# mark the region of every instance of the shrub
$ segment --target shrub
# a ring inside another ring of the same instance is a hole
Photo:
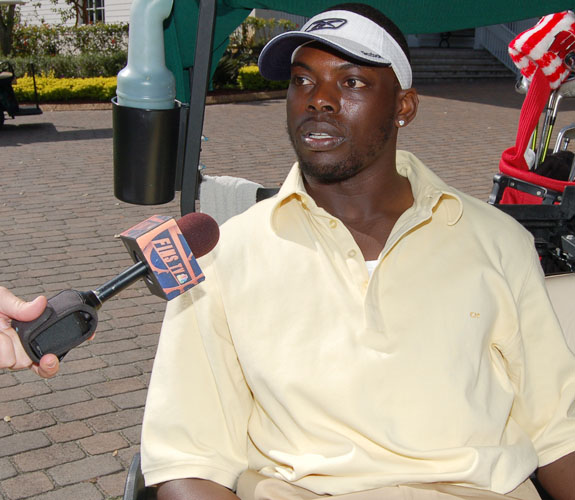
[[[14,27],[13,37],[12,57],[37,57],[41,55],[50,56],[72,54],[110,54],[120,51],[126,51],[128,39],[128,24],[109,24],[98,23],[90,25],[73,26],[57,25],[27,25],[19,24]]]
[[[292,30],[297,27],[293,22],[283,19],[276,20],[275,18],[264,19],[253,16],[248,16],[236,31],[230,35],[230,46],[234,49],[241,51],[250,52],[256,61],[263,46],[274,36],[282,32]]]
[[[39,102],[80,100],[103,101],[110,101],[116,94],[116,77],[110,77],[104,78],[100,77],[79,79],[59,78],[50,75],[48,76],[41,76],[36,78]],[[34,101],[34,89],[32,77],[27,76],[18,78],[14,88],[17,100],[21,102],[27,102]]]
[[[240,89],[245,90],[276,90],[288,88],[289,81],[274,81],[266,80],[259,72],[258,66],[253,65],[247,66],[240,69],[238,75],[238,81]]]
[[[14,29],[14,40],[12,52],[9,60],[13,65],[17,76],[29,73],[30,62],[34,64],[36,75],[52,75],[68,78],[113,77],[127,64],[128,24],[109,24],[97,23],[92,25],[71,26],[57,25],[17,25]]]
[[[34,64],[34,70],[37,75],[48,75],[52,74],[59,77],[74,78],[97,77],[97,76],[108,77],[116,76],[120,70],[126,66],[127,62],[127,52],[123,51],[119,51],[111,54],[81,54],[76,56],[70,55],[45,56],[31,57],[15,57],[10,59],[15,71],[15,75],[23,75],[30,72],[30,64]]]
[[[214,89],[223,88],[237,87],[238,81],[238,72],[241,67],[257,64],[258,57],[263,47],[272,36],[281,32],[296,28],[295,24],[286,20],[266,19],[250,16],[231,34],[229,44],[215,71],[212,81]]]
[[[238,88],[238,75],[240,68],[248,64],[253,64],[253,62],[244,58],[240,55],[236,55],[226,51],[220,60],[216,68],[212,77],[212,84],[214,89]]]

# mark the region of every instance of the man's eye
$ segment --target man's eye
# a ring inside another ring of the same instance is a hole
[[[344,84],[350,88],[359,88],[364,87],[367,85],[360,80],[353,78],[349,78]]]
[[[312,83],[311,82],[308,78],[301,76],[294,76],[293,79],[292,78],[294,84],[298,86],[310,85]]]

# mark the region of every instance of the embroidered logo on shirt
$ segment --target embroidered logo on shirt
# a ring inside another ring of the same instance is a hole
[[[478,312],[473,312],[473,311],[469,313],[469,316],[473,319],[479,319],[480,317],[480,313]]]

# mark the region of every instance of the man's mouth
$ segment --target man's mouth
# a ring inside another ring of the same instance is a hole
[[[329,151],[338,147],[345,140],[344,137],[332,135],[325,132],[308,132],[303,135],[303,142],[309,150],[321,152],[322,151]]]

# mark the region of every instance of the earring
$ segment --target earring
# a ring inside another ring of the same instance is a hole
[[[399,127],[403,127],[405,125],[405,121],[402,119],[401,118],[398,122]]]

